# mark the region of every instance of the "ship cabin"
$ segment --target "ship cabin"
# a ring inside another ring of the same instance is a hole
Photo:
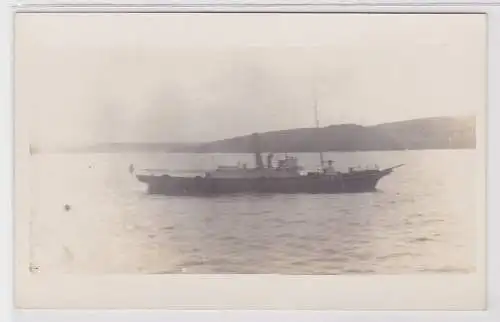
[[[298,163],[298,159],[296,157],[286,156],[282,159],[278,160],[276,166],[274,166],[272,160],[274,154],[270,153],[268,155],[268,161],[266,166],[261,162],[256,162],[256,167],[252,168],[248,168],[246,164],[239,164],[235,166],[219,166],[215,171],[207,172],[205,176],[209,178],[249,178],[247,179],[256,178],[282,178],[295,177],[303,175],[302,168]]]
[[[292,157],[287,155],[286,154],[284,159],[278,160],[278,164],[276,168],[278,170],[297,170],[301,169],[301,168],[298,163],[298,159],[296,157]],[[269,163],[268,166],[269,168],[273,168],[272,163]]]

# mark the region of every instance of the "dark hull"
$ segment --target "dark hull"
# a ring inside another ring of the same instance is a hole
[[[206,178],[198,177],[194,178],[184,177],[174,177],[166,175],[159,176],[149,175],[137,175],[138,180],[148,185],[148,194],[158,194],[176,196],[188,195],[187,196],[227,194],[238,193],[285,193],[289,194],[306,193],[326,193],[330,194],[339,193],[354,193],[375,191],[378,180],[392,172],[392,168],[386,170],[370,170],[354,173],[347,173],[340,176],[313,175],[287,178],[230,179],[226,178]]]

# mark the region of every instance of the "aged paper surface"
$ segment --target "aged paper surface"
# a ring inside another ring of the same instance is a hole
[[[484,309],[485,303],[485,175],[486,27],[484,14],[443,15],[195,13],[103,14],[21,13],[16,16],[15,52],[16,174],[16,306],[23,308],[162,308],[185,309],[445,309],[449,310]]]

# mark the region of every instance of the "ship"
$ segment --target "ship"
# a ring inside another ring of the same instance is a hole
[[[351,167],[345,172],[336,171],[333,166],[334,160],[323,161],[323,157],[321,152],[321,162],[326,164],[313,171],[307,171],[300,165],[297,157],[286,155],[275,164],[273,161],[274,153],[267,153],[267,164],[263,163],[262,154],[259,150],[259,136],[256,132],[252,136],[254,149],[255,166],[251,168],[244,164],[239,164],[232,166],[218,166],[215,170],[206,172],[202,175],[192,176],[175,176],[168,174],[135,174],[139,181],[146,184],[148,194],[154,194],[176,196],[202,196],[226,194],[254,193],[309,194],[358,193],[376,191],[377,183],[384,177],[390,174],[397,168],[404,166],[401,164],[383,169],[374,168],[362,169]]]
[[[359,193],[376,191],[377,183],[384,177],[390,174],[397,168],[404,166],[401,164],[383,169],[377,167],[366,169],[360,169],[356,167],[349,167],[347,172],[336,171],[333,166],[334,160],[324,161],[323,151],[319,151],[320,165],[315,171],[305,171],[303,167],[299,165],[298,158],[287,154],[274,165],[273,161],[274,153],[268,153],[266,166],[263,162],[258,133],[253,133],[251,137],[255,161],[254,167],[250,168],[245,164],[238,164],[234,166],[218,166],[215,170],[206,172],[202,175],[192,176],[175,176],[168,174],[157,175],[153,174],[135,174],[136,178],[141,182],[146,184],[148,193],[175,196],[203,196],[227,194],[255,193],[294,194],[324,194],[347,193]],[[316,128],[319,128],[319,122],[317,102],[314,95],[314,112],[316,123]]]

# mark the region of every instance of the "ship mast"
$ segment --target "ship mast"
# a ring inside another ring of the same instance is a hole
[[[318,105],[316,92],[316,88],[314,85],[313,89],[313,93],[314,105],[313,103],[314,108],[315,122],[316,128],[318,135],[318,139],[320,136],[320,129],[319,122],[318,109]],[[324,158],[322,150],[321,151],[321,147],[319,152],[320,160],[320,165],[321,169],[323,169],[324,163]]]

